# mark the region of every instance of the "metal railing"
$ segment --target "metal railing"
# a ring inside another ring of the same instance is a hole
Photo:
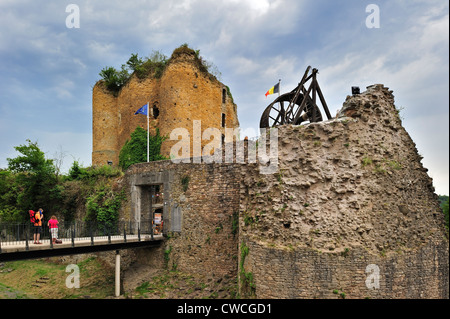
[[[150,236],[153,240],[153,235],[162,233],[162,227],[153,224],[152,220],[142,220],[140,221],[123,221],[109,222],[87,221],[61,222],[58,225],[58,239],[66,240],[71,240],[72,242],[90,239],[92,243],[94,239],[108,239],[109,243],[113,238],[122,237],[126,242],[126,236],[137,235],[140,241],[140,236]],[[7,246],[7,245],[28,244],[34,240],[34,226],[30,223],[0,223],[0,245]],[[40,241],[46,241],[52,243],[50,229],[44,222],[40,234]]]

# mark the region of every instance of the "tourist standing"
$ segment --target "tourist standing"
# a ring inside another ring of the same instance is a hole
[[[40,235],[42,232],[42,221],[44,216],[43,213],[43,209],[41,208],[39,208],[38,212],[35,213],[34,232],[34,244],[43,244],[39,241],[40,239]]]
[[[58,223],[59,223],[55,215],[54,217],[54,214],[48,222],[48,225],[50,232],[53,244],[58,243],[60,242],[58,240],[57,242],[58,234]]]

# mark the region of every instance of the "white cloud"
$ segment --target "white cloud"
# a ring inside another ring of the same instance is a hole
[[[74,97],[72,93],[72,92],[75,87],[75,86],[74,82],[65,76],[59,76],[57,80],[57,85],[51,88],[50,91],[55,93],[56,97],[63,100],[64,99],[71,99]]]
[[[115,43],[101,42],[97,40],[92,40],[87,43],[88,55],[96,57],[100,57],[105,60],[111,59],[111,57],[115,57],[117,54],[117,49]]]

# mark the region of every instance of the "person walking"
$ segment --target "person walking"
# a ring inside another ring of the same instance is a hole
[[[50,232],[53,244],[57,243],[61,243],[60,242],[58,239],[58,223],[59,223],[56,217],[56,216],[53,215],[47,224],[50,230]]]
[[[43,244],[39,241],[40,239],[40,235],[42,232],[42,221],[44,216],[43,213],[43,209],[41,208],[39,208],[38,212],[35,213],[34,233],[33,237],[34,241],[34,244]]]

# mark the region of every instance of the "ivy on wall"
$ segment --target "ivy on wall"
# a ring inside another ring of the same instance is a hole
[[[126,141],[119,154],[119,165],[124,171],[133,164],[139,163],[147,161],[147,131],[140,127],[137,127],[135,131],[131,135],[130,140]],[[160,153],[162,142],[168,138],[160,135],[158,127],[156,131],[155,135],[149,134],[149,161],[166,160],[167,158],[163,156]]]
[[[120,192],[114,192],[110,187],[104,186],[104,187],[87,198],[86,215],[85,220],[96,221],[100,224],[105,225],[109,227],[114,227],[119,218],[119,212],[122,202],[125,198],[125,194],[123,190]]]

